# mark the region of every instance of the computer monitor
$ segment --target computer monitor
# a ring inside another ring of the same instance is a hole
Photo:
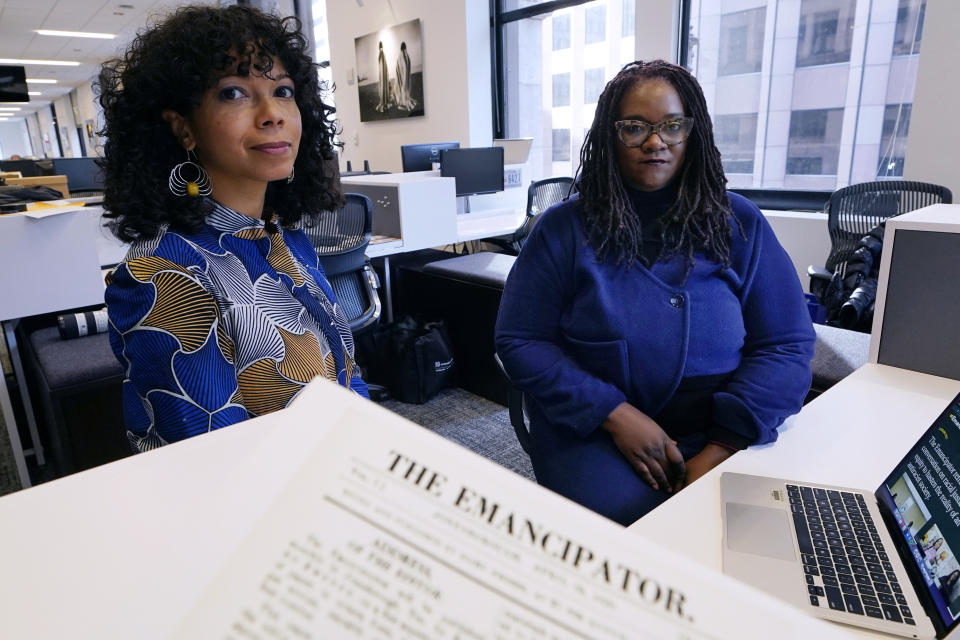
[[[893,237],[883,245],[885,255],[891,248],[885,288],[878,289],[877,306],[879,317],[875,317],[873,332],[879,331],[876,363],[960,380],[960,343],[958,339],[957,320],[960,316],[960,280],[955,277],[960,251],[960,225],[943,225],[940,230],[922,228],[917,223],[892,224],[888,221],[885,235]]]
[[[67,175],[68,190],[72,192],[103,191],[104,187],[104,181],[101,169],[96,163],[96,159],[92,157],[84,157],[80,158],[53,158],[54,175]]]
[[[441,143],[427,143],[401,146],[402,166],[404,172],[427,171],[433,170],[433,163],[437,163],[441,162],[440,155],[443,150],[450,149],[457,149],[460,147],[459,142],[445,142]]]
[[[36,177],[41,175],[41,171],[35,161],[31,160],[5,160],[0,162],[0,171],[7,172],[20,172],[22,177]]]
[[[25,67],[21,66],[9,66],[5,65],[0,67],[0,102],[29,102],[30,100],[26,78]]]
[[[498,192],[504,190],[504,149],[500,147],[478,147],[472,148],[444,150],[441,154],[441,176],[454,177],[456,181],[456,196],[465,196]]]

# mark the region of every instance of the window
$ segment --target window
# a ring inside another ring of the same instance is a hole
[[[586,69],[584,73],[584,104],[595,104],[597,101],[605,86],[604,73],[604,68]]]
[[[851,57],[854,20],[857,0],[803,0],[798,33],[796,66],[800,67],[849,62]]]
[[[329,65],[330,55],[330,49],[328,37],[328,25],[326,19],[326,2],[322,0],[314,0],[311,6],[313,21],[313,29],[314,41],[316,46],[314,60],[320,64],[319,77],[326,84],[327,90],[323,96],[324,101],[331,106],[335,106],[334,99],[332,70]]]
[[[504,11],[511,11],[519,9],[523,9],[533,5],[539,4],[551,1],[552,0],[503,0]]]
[[[898,57],[919,51],[924,9],[924,0],[884,0],[889,11],[877,11],[877,0],[809,0],[732,2],[728,0],[689,0],[689,22],[681,27],[690,35],[686,64],[704,87],[717,142],[731,187],[832,191],[847,185],[901,174],[909,132],[908,127],[917,67],[916,60]],[[730,5],[753,7],[746,11],[724,12]],[[777,53],[776,62],[763,58],[763,51]],[[861,36],[853,41],[854,26]]]
[[[753,172],[757,126],[757,113],[741,114],[719,115],[714,118],[715,141],[721,154],[724,171],[728,173],[749,174]]]
[[[843,115],[843,108],[833,109],[799,110],[791,112],[786,173],[793,175],[836,175],[837,171],[840,145],[840,137]]]
[[[605,41],[606,37],[606,4],[598,4],[600,5],[588,7],[585,11],[585,44],[601,43]]]
[[[570,89],[571,79],[569,71],[564,73],[553,74],[552,79],[553,95],[552,106],[557,107],[566,106],[570,106]]]
[[[555,10],[545,9],[537,13],[538,3],[525,0],[503,0],[505,11],[523,6],[523,12],[506,17],[498,36],[503,54],[498,71],[503,83],[496,95],[495,115],[499,113],[497,137],[532,137],[533,141],[527,165],[523,170],[524,181],[557,176],[573,176],[579,161],[578,151],[593,120],[596,102],[605,85],[624,63],[635,60],[635,41],[633,35],[620,37],[624,33],[632,33],[635,13],[630,13],[636,0],[592,0]],[[554,50],[553,41],[557,22],[570,25],[570,47]]]
[[[766,14],[766,7],[727,14],[721,16],[719,75],[727,75],[757,72],[761,70],[764,36],[764,26]]]
[[[827,110],[809,110],[807,111],[795,111],[792,115],[790,125],[790,139],[822,141],[825,139],[827,130]]]
[[[622,0],[621,37],[632,37],[635,35],[636,11],[636,0]]]
[[[899,0],[893,50],[893,55],[898,56],[918,53],[920,44],[925,13],[926,0]]]
[[[839,11],[832,11],[815,15],[813,26],[814,26],[811,47],[811,54],[816,55],[821,55],[835,53],[839,16]]]
[[[552,160],[555,162],[566,162],[570,161],[571,154],[570,149],[570,129],[552,129]]]
[[[877,173],[878,177],[902,177],[912,104],[896,105],[885,106]]]
[[[552,36],[553,50],[556,51],[570,48],[571,44],[570,38],[571,36],[570,13],[557,16],[552,20]]]

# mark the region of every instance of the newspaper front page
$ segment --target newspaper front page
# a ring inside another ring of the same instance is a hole
[[[630,533],[615,524],[396,415],[322,381],[312,383],[283,419],[322,421],[325,435],[179,628],[179,638],[458,638],[463,639],[586,638],[663,639],[843,637],[842,631]],[[696,522],[677,522],[676,527],[698,526]]]

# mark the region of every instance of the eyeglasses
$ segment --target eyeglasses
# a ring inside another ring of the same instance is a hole
[[[622,143],[628,147],[639,147],[655,132],[666,145],[672,146],[685,141],[693,127],[694,119],[690,117],[683,117],[654,124],[650,124],[640,120],[625,120],[615,122],[615,127]]]

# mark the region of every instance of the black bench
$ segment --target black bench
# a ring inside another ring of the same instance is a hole
[[[502,405],[506,405],[508,387],[494,360],[494,330],[505,280],[516,257],[490,252],[473,254],[432,261],[426,264],[401,267],[398,271],[398,283],[400,312],[421,316],[428,319],[443,319],[449,332],[455,359],[458,386]]]
[[[816,334],[815,353],[811,366],[813,377],[810,394],[808,400],[828,389],[868,361],[871,335],[870,334],[818,324],[813,324]]]
[[[427,306],[432,314],[444,317],[450,329],[462,387],[505,405],[505,395],[498,391],[500,375],[493,362],[493,335],[497,312],[505,282],[516,257],[496,253],[483,252],[431,262],[420,269],[417,304]],[[812,365],[813,379],[809,399],[815,397],[867,362],[871,335],[823,325],[814,325],[817,337]]]
[[[37,407],[40,432],[58,475],[64,475],[118,459],[130,454],[122,413],[121,386],[124,375],[123,369],[111,350],[107,333],[67,340],[61,339],[57,327],[44,327],[30,333],[24,348],[24,362],[32,384],[31,394]]]

